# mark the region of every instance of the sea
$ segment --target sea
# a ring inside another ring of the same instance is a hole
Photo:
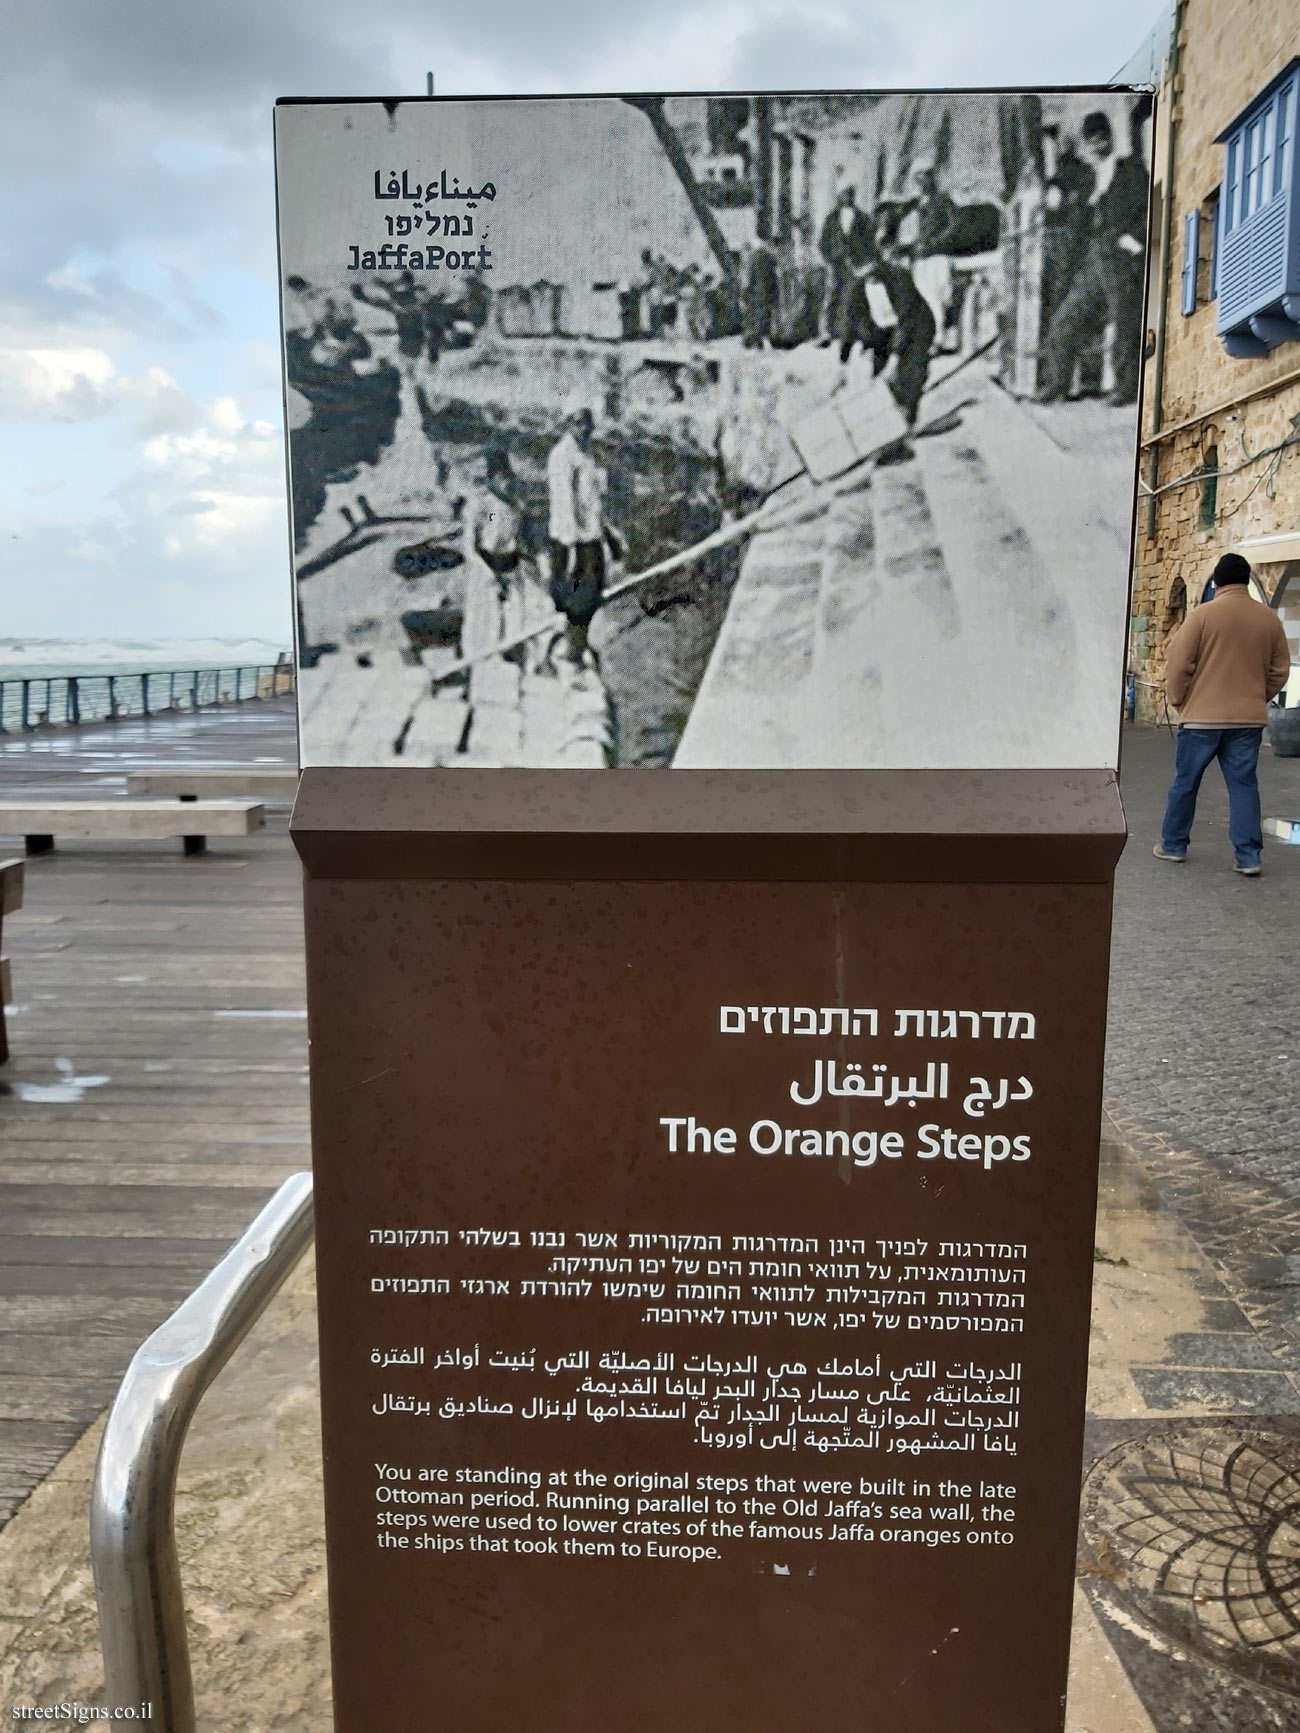
[[[255,637],[239,638],[204,637],[169,639],[125,638],[103,639],[25,638],[0,637],[0,680],[28,677],[43,679],[85,674],[106,675],[176,670],[180,671],[272,665],[289,650],[288,643]]]

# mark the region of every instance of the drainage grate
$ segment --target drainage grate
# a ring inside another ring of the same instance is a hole
[[[1094,1578],[1102,1600],[1112,1599],[1158,1633],[1248,1679],[1300,1698],[1300,1433],[1272,1422],[1246,1423],[1211,1420],[1172,1422],[1143,1431],[1099,1459],[1086,1480],[1083,1522],[1084,1553],[1098,1563],[1084,1570]]]

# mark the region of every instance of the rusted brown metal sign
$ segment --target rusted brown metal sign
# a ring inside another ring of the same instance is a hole
[[[572,1729],[614,1719],[627,1728],[794,1729],[863,1721],[924,1733],[979,1704],[979,1726],[1029,1733],[1059,1726],[1068,1642],[1088,1324],[1111,875],[1123,832],[1112,778],[985,779],[964,834],[935,832],[932,813],[964,809],[955,779],[920,777],[882,788],[869,774],[655,777],[654,831],[640,830],[626,779],[598,772],[563,778],[563,835],[546,828],[549,773],[402,773],[373,801],[370,771],[308,772],[294,827],[306,866],[327,1509],[337,1726]],[[1007,867],[1016,850],[1037,866],[1028,882]]]

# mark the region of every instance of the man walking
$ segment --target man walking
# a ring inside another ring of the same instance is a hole
[[[622,543],[603,519],[607,478],[590,451],[595,421],[590,409],[583,408],[568,417],[562,436],[549,455],[547,467],[549,506],[548,546],[550,571],[549,591],[555,606],[566,618],[569,660],[581,667],[588,657],[588,628],[600,606],[606,581],[606,548],[614,559],[622,558]]]
[[[1229,797],[1229,835],[1235,857],[1235,870],[1247,876],[1259,876],[1262,851],[1262,824],[1256,772],[1267,701],[1284,687],[1290,670],[1290,653],[1281,621],[1271,609],[1254,601],[1247,587],[1252,569],[1241,555],[1230,553],[1221,557],[1214,570],[1215,597],[1195,610],[1173,638],[1167,650],[1165,680],[1168,703],[1179,712],[1174,781],[1169,791],[1161,838],[1152,851],[1160,859],[1180,864],[1186,857],[1201,778],[1212,760],[1218,759]]]

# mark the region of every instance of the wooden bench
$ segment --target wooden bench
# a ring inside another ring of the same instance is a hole
[[[206,796],[225,797],[245,797],[263,801],[292,802],[296,796],[299,774],[296,768],[231,767],[218,769],[154,769],[128,772],[126,782],[128,795],[144,797],[169,796],[190,802]]]
[[[20,859],[0,861],[0,945],[3,945],[3,925],[5,917],[22,908],[25,863]],[[5,1008],[12,1000],[11,976],[9,960],[0,949],[0,1064],[9,1058]]]
[[[28,856],[52,851],[55,836],[137,839],[182,837],[185,855],[203,853],[208,835],[245,836],[265,825],[265,806],[249,800],[197,801],[128,799],[101,800],[0,801],[0,835],[23,834]]]

